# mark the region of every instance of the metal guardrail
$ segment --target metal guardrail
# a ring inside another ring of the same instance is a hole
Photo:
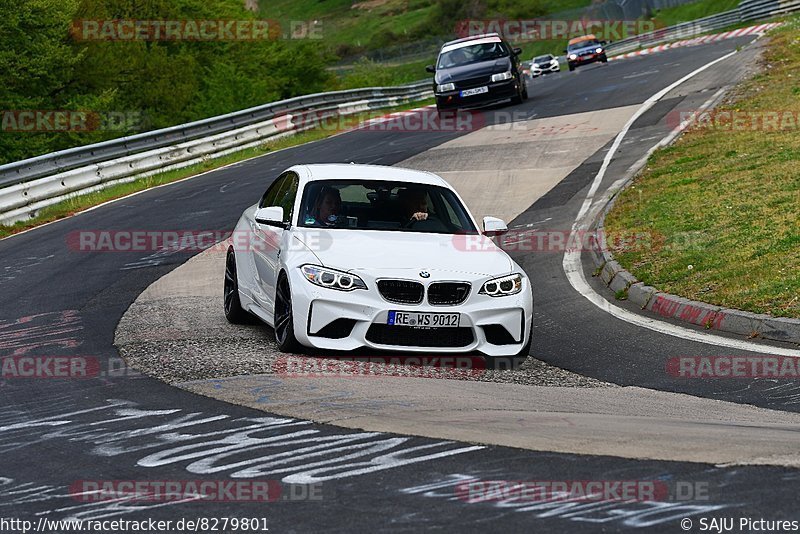
[[[739,10],[737,9],[664,28],[611,43],[607,47],[607,52],[612,55],[620,54],[672,41],[689,38],[737,24],[741,21]]]
[[[65,198],[169,170],[184,167],[214,157],[260,144],[266,139],[288,135],[311,128],[323,120],[340,115],[347,115],[432,97],[431,82],[426,80],[404,86],[368,88],[313,94],[280,101],[190,123],[52,153],[0,166],[0,223],[7,224],[33,217],[41,208],[57,203]]]
[[[280,101],[212,118],[90,145],[65,150],[0,166],[0,223],[7,224],[34,216],[38,210],[73,195],[101,189],[109,185],[133,180],[168,170],[182,167],[261,143],[264,139],[291,134],[312,127],[295,120],[296,116],[314,112],[324,117],[349,114],[431,97],[430,80],[416,83],[397,87],[369,88],[313,94]],[[742,22],[767,18],[800,10],[800,0],[743,0],[737,9],[658,30],[609,44],[607,49],[610,54],[619,54],[667,42],[693,37]]]
[[[743,0],[736,9],[657,30],[611,43],[606,47],[609,54],[620,54],[672,41],[689,38],[744,22],[768,18],[800,10],[800,0]]]

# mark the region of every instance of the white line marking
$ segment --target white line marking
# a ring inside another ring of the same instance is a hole
[[[618,307],[612,304],[593,290],[586,280],[581,264],[581,249],[567,251],[564,256],[563,269],[570,283],[575,290],[600,309],[625,322],[660,333],[696,342],[764,354],[800,357],[800,351],[733,339],[706,333],[674,325],[640,315]],[[738,53],[733,51],[697,69],[650,97],[629,120],[620,132],[606,155],[572,227],[572,233],[587,229],[592,218],[586,216],[592,206],[596,192],[601,184],[612,159],[623,139],[636,120],[662,98],[675,88],[714,65]],[[646,157],[663,143],[677,135],[679,130],[671,133],[661,142],[651,148]],[[594,207],[595,212],[603,207],[603,198]],[[617,183],[621,187],[623,179],[620,179],[606,191],[610,192]],[[703,106],[710,105],[716,97],[715,93]],[[571,234],[569,242],[575,242],[576,236]]]

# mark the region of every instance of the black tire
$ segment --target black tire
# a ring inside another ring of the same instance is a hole
[[[574,71],[575,70],[575,66],[571,64],[569,64],[568,67],[570,72]]]
[[[276,288],[274,318],[274,328],[277,347],[281,352],[290,353],[298,352],[300,345],[296,339],[294,333],[294,325],[291,292],[288,279],[285,273],[281,272]]]
[[[522,103],[523,101],[522,91],[520,89],[514,97],[512,97],[511,102],[512,105],[517,105]]]
[[[601,59],[602,64],[603,63],[607,63],[608,61],[608,60],[607,56],[603,56]]]
[[[533,334],[532,321],[529,326],[530,333],[528,342],[526,344],[515,356],[484,356],[485,364],[487,370],[513,370],[517,369],[525,362],[529,355],[532,344]]]
[[[224,311],[226,319],[233,324],[246,324],[251,322],[251,317],[249,313],[242,308],[238,288],[238,279],[236,269],[236,265],[235,254],[232,247],[229,247],[226,257],[226,261],[224,283]]]
[[[527,85],[525,84],[523,84],[523,89],[522,98],[523,100],[527,100],[529,98],[528,94]]]

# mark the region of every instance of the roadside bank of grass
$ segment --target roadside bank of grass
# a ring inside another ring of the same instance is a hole
[[[406,110],[433,104],[433,98],[399,106],[355,114],[347,117],[343,122],[344,128],[334,128],[325,124],[297,134],[273,140],[267,140],[259,146],[239,151],[183,168],[157,174],[128,183],[117,184],[96,192],[75,196],[41,210],[37,217],[11,225],[0,225],[0,239],[46,223],[65,218],[108,201],[124,197],[134,193],[176,181],[279,150],[326,138],[355,126],[360,122],[396,111]]]
[[[624,245],[612,250],[617,260],[640,280],[666,292],[722,306],[781,317],[800,317],[800,135],[800,17],[792,17],[773,33],[763,59],[764,71],[740,85],[726,102],[708,115],[704,115],[670,147],[654,152],[641,176],[619,196],[605,223],[608,234],[635,231],[657,236],[652,247]]]
[[[651,18],[655,20],[662,26],[669,26],[684,22],[698,19],[735,9],[739,6],[739,0],[700,0],[695,2],[678,5],[673,7],[656,10]]]

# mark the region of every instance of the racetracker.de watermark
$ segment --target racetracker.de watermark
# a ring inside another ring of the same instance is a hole
[[[332,237],[328,231],[310,229],[303,234],[303,240],[289,240],[282,245],[279,234],[266,230],[262,231],[238,230],[232,232],[223,230],[88,230],[74,231],[67,234],[66,239],[67,249],[73,252],[89,253],[106,252],[176,252],[193,253],[205,251],[224,253],[231,247],[238,252],[265,252],[278,250],[303,250],[324,251],[331,247]]]
[[[309,357],[292,355],[278,357],[273,364],[273,372],[282,378],[369,377],[388,377],[450,379],[461,379],[482,376],[486,371],[486,362],[481,356],[371,356],[325,357]]]
[[[461,234],[454,235],[452,241],[455,249],[466,252],[495,252],[498,247],[507,252],[530,252],[559,253],[569,251],[616,251],[620,250],[631,251],[637,250],[648,251],[662,247],[665,241],[664,237],[653,232],[625,232],[608,233],[601,231],[543,230],[513,230],[490,239],[483,235]]]
[[[257,41],[287,39],[295,40],[304,39],[313,39],[318,40],[323,38],[322,22],[318,20],[289,20],[283,21],[272,19],[216,20],[194,19],[165,20],[115,19],[79,19],[72,22],[71,35],[78,41]]]
[[[641,34],[652,32],[664,26],[657,20],[569,19],[466,19],[456,22],[455,33],[461,38],[470,37],[490,33],[497,33],[504,39],[515,43],[557,40],[562,41],[590,34],[601,40],[615,41]]]
[[[794,379],[800,378],[800,358],[767,355],[737,356],[715,355],[717,356],[682,356],[670,358],[666,364],[666,372],[670,375],[681,378],[704,378],[715,379],[738,378],[771,378]]]
[[[542,480],[528,481],[495,480],[466,482],[455,487],[457,498],[470,503],[494,501],[543,502],[560,501],[657,501],[667,500],[670,494],[668,484],[659,481],[619,480]]]
[[[4,132],[26,132],[30,133],[51,132],[81,132],[104,131],[136,131],[145,129],[147,125],[146,117],[140,111],[113,111],[51,110],[0,110],[0,130]]]
[[[527,132],[531,136],[554,136],[575,137],[597,133],[600,128],[585,121],[574,121],[544,122],[531,119],[529,112],[521,111],[493,110],[489,113],[476,110],[446,110],[438,111],[432,107],[383,114],[375,113],[341,114],[337,111],[311,111],[281,115],[272,119],[272,123],[278,131],[288,131],[302,129],[315,129],[332,132],[355,130],[382,133],[386,132],[409,133],[442,132],[472,132],[485,128],[495,131]]]
[[[130,367],[122,358],[116,357],[102,359],[92,356],[25,355],[3,357],[0,361],[0,379],[4,380],[21,379],[75,379],[140,377],[141,373]]]
[[[800,127],[800,112],[793,110],[762,110],[756,111],[734,110],[673,110],[666,115],[665,120],[668,127],[674,130],[682,128],[688,125],[693,125],[696,129],[727,132],[743,132],[747,131],[768,132],[796,132]]]
[[[659,480],[472,480],[457,484],[454,489],[457,498],[468,503],[495,502],[501,503],[572,502],[601,502],[706,501],[710,499],[709,483],[705,481]]]
[[[142,502],[181,502],[201,500],[217,502],[265,502],[288,501],[323,501],[323,483],[303,484],[283,484],[277,480],[93,480],[77,480],[70,485],[69,492],[73,499],[83,502],[125,501]]]

